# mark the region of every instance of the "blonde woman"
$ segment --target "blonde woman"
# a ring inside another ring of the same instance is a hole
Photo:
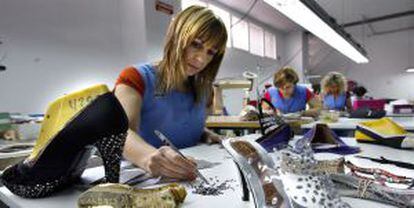
[[[347,81],[345,77],[341,73],[337,72],[330,72],[322,79],[321,84],[322,91],[321,95],[323,102],[324,109],[344,111],[345,110],[350,111],[352,108],[350,97],[346,90],[347,88]]]
[[[115,94],[125,109],[130,123],[124,151],[124,157],[154,175],[186,180],[192,180],[196,178],[196,165],[194,161],[181,157],[169,147],[162,146],[160,139],[154,134],[154,130],[158,130],[163,133],[179,148],[189,147],[197,144],[202,136],[212,140],[220,140],[217,135],[205,129],[206,101],[212,87],[212,83],[215,78],[224,55],[227,38],[225,26],[222,21],[207,8],[198,6],[191,6],[178,14],[171,22],[167,33],[163,59],[156,63],[139,65],[129,67],[122,71],[116,83]]]

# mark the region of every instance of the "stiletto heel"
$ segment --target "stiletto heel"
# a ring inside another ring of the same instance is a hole
[[[112,183],[119,183],[120,162],[122,158],[122,154],[123,148],[127,134],[126,133],[122,133],[118,135],[112,135],[108,137],[105,137],[101,140],[95,143],[95,145],[99,152],[103,161],[105,172],[105,182]]]
[[[13,193],[22,197],[29,198],[36,198],[45,197],[50,195],[69,186],[79,180],[83,172],[92,153],[92,146],[95,146],[101,154],[104,163],[106,179],[110,182],[118,182],[119,178],[119,165],[128,127],[128,120],[122,106],[112,92],[111,93],[105,85],[99,85],[87,89],[64,96],[51,104],[48,109],[42,127],[41,132],[31,155],[23,161],[6,169],[0,177],[2,183]]]

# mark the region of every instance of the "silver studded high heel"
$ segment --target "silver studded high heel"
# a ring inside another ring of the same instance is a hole
[[[292,207],[312,207],[317,208],[322,207],[326,208],[330,207],[343,208],[348,208],[352,206],[342,201],[329,176],[332,173],[339,173],[343,172],[343,159],[336,161],[317,161],[314,159],[311,151],[299,154],[297,154],[291,151],[281,151],[280,174],[280,178],[283,183],[283,185]]]
[[[233,158],[236,163],[241,175],[243,192],[244,192],[243,200],[248,200],[248,189],[252,194],[254,201],[256,207],[265,207],[286,208],[290,207],[288,203],[287,198],[283,190],[283,186],[280,181],[274,177],[278,174],[272,168],[274,164],[271,158],[267,154],[266,150],[257,143],[253,141],[246,140],[239,138],[232,138],[227,140],[223,141],[223,145]]]
[[[351,206],[341,200],[332,182],[329,177],[329,174],[336,173],[343,173],[344,169],[344,160],[342,159],[327,161],[316,161],[313,157],[313,153],[309,143],[303,150],[306,152],[296,153],[290,148],[269,153],[260,145],[250,139],[238,138],[231,138],[223,142],[223,145],[233,158],[240,170],[242,178],[242,185],[248,187],[253,196],[256,207],[294,208],[315,207],[313,208],[325,207],[348,208]],[[248,201],[248,197],[243,199]]]

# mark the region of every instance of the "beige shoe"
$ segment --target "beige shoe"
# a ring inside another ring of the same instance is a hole
[[[88,190],[82,194],[78,200],[78,207],[81,208],[104,207],[119,208],[127,207],[132,208],[150,207],[157,208],[172,208],[176,207],[183,202],[187,194],[186,190],[183,186],[176,184],[171,184],[157,188],[147,189],[137,189],[127,185],[111,183],[98,185]]]

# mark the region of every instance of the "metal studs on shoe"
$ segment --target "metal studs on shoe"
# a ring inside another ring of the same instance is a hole
[[[314,159],[312,155],[302,154],[296,154],[292,152],[282,152],[281,171],[280,177],[283,182],[284,188],[292,203],[293,207],[329,207],[348,208],[351,206],[341,200],[334,186],[327,173],[328,171],[321,170],[318,166],[318,162]],[[336,162],[334,162],[328,165],[336,166]],[[329,171],[331,168],[328,168]]]
[[[13,193],[19,196],[27,198],[39,198],[49,196],[53,193],[62,188],[68,185],[72,182],[73,178],[65,176],[57,179],[45,182],[33,184],[26,184],[14,183],[17,171],[17,166],[13,166],[6,169],[2,177],[2,183]],[[105,175],[106,181],[113,182],[118,182],[119,178],[120,162],[122,155],[123,146],[126,138],[127,133],[122,133],[118,135],[112,135],[108,137],[103,138],[95,144],[101,154],[102,160],[104,161],[105,171]]]
[[[58,179],[44,183],[45,184],[33,184],[33,185],[9,183],[6,181],[2,181],[7,188],[13,193],[20,196],[27,198],[38,198],[48,196],[61,186],[67,183],[67,180],[63,179]]]
[[[102,158],[104,164],[105,172],[105,182],[115,183],[119,183],[120,162],[122,158],[123,147],[126,139],[127,133],[122,133],[118,135],[112,135],[108,137],[104,137],[103,139],[99,141],[95,144]]]

